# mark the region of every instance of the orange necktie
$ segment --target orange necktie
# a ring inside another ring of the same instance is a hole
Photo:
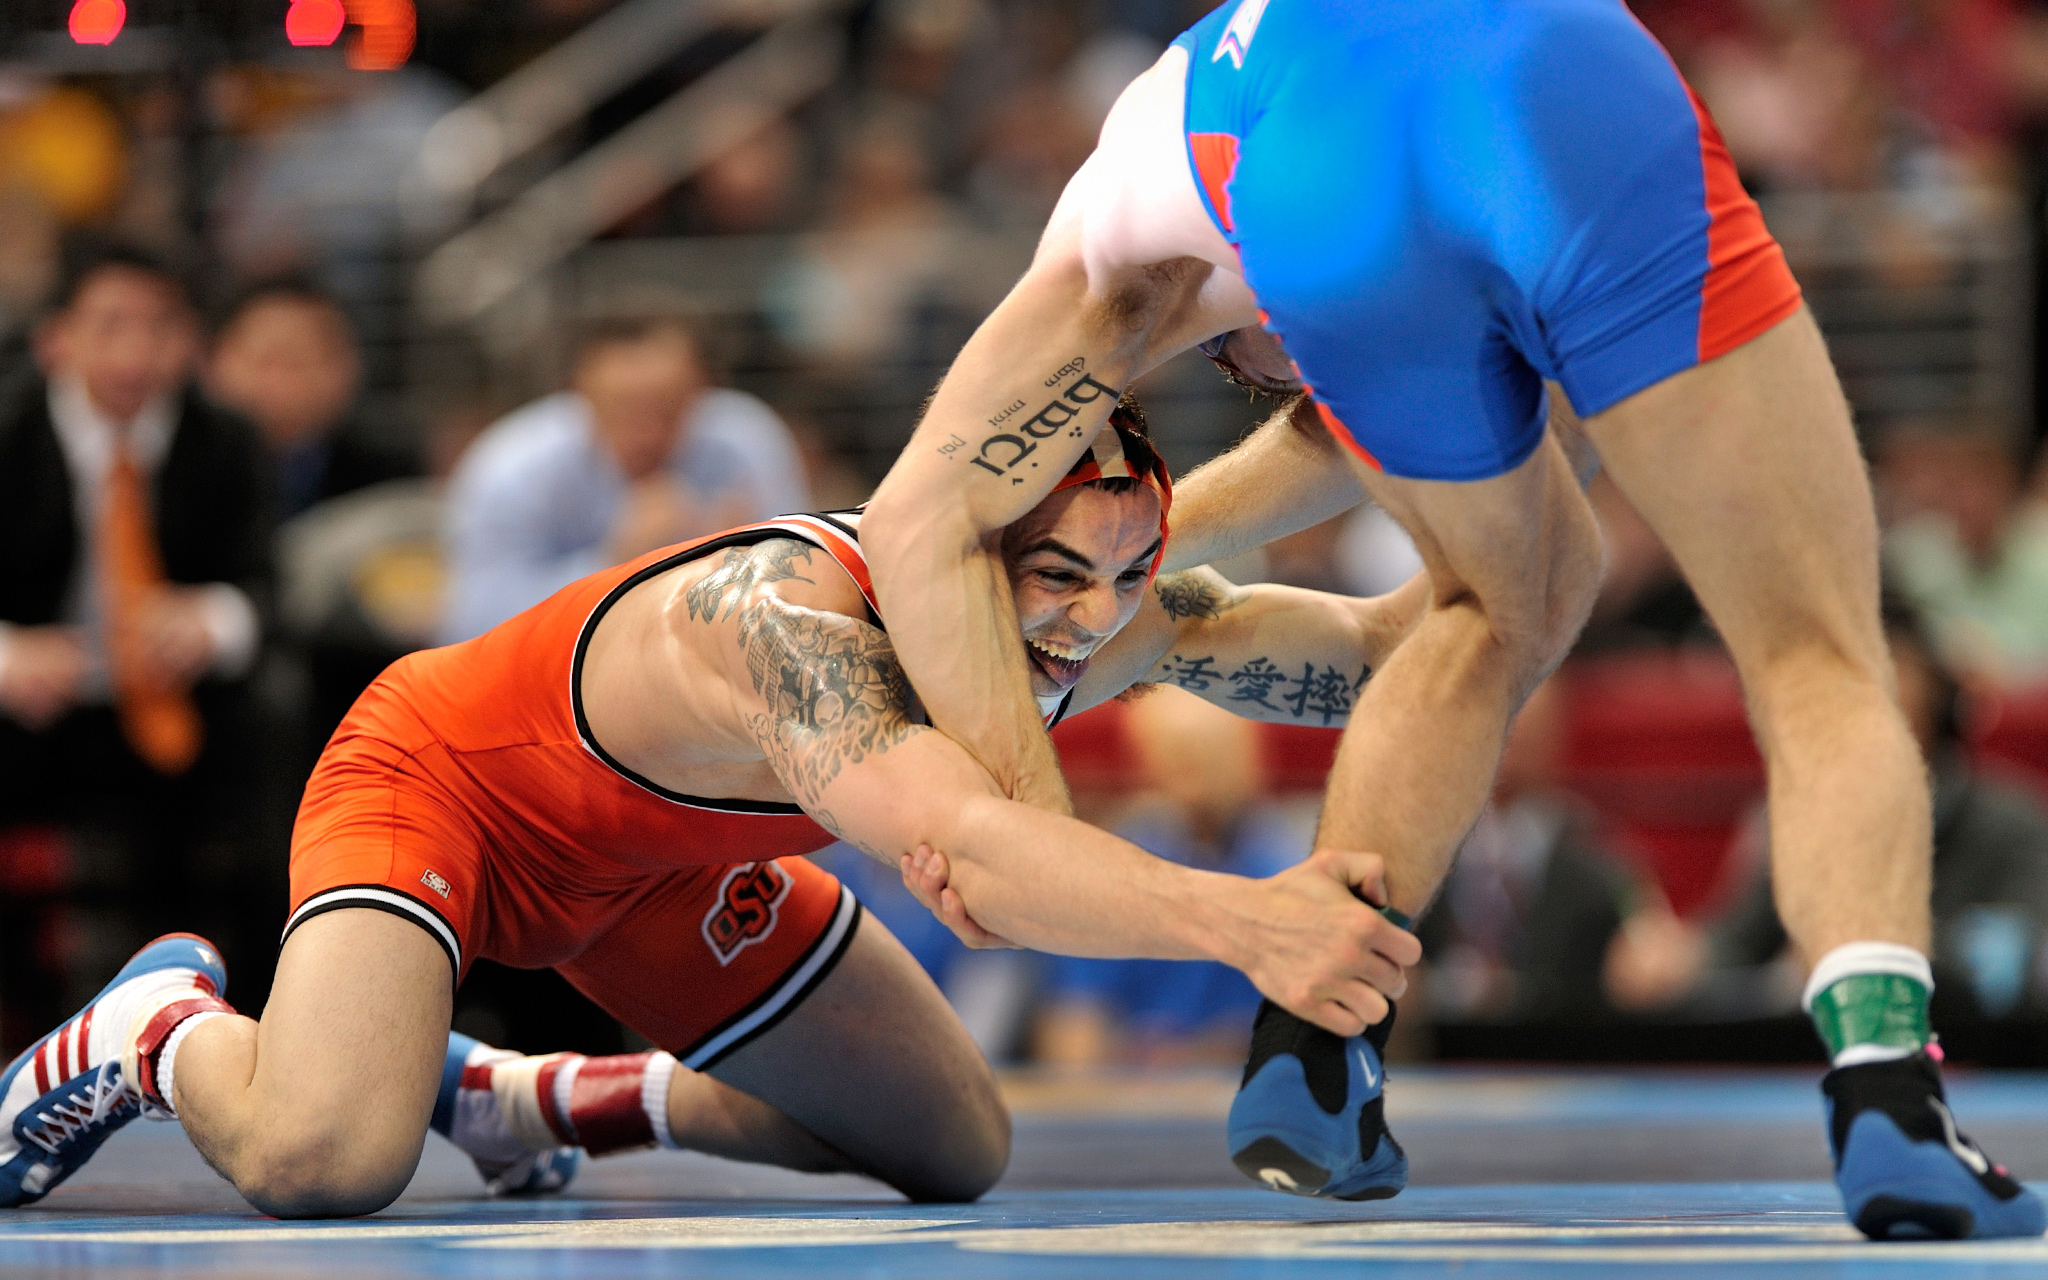
[[[105,589],[105,627],[115,705],[125,738],[141,758],[166,777],[181,774],[192,765],[200,750],[204,729],[188,689],[165,687],[153,679],[139,659],[138,623],[149,601],[163,585],[164,577],[152,524],[148,492],[125,439],[118,444],[105,483],[100,516],[100,547]]]

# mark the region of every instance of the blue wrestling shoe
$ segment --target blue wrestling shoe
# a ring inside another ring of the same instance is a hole
[[[526,1196],[556,1192],[566,1187],[578,1173],[583,1154],[577,1147],[565,1146],[535,1153],[513,1133],[491,1084],[491,1064],[520,1057],[451,1031],[442,1079],[430,1126],[470,1156],[493,1196]]]
[[[1350,1200],[1371,1200],[1392,1197],[1404,1189],[1409,1168],[1404,1151],[1387,1130],[1383,1113],[1383,1050],[1393,1023],[1393,1013],[1358,1037],[1340,1038],[1265,1001],[1258,1010],[1246,1072],[1229,1114],[1228,1139],[1233,1162],[1251,1179],[1290,1194]]]
[[[1874,1240],[1906,1238],[1979,1239],[2041,1236],[2048,1225],[2044,1203],[1993,1162],[1959,1130],[1947,1105],[1936,1060],[1923,1050],[1908,1058],[1836,1068],[1823,1079],[1838,1184],[1848,1216],[1860,1231]]]
[[[83,1010],[17,1057],[0,1076],[0,1207],[19,1207],[40,1199],[81,1167],[114,1132],[145,1112],[145,1103],[124,1078],[123,1059],[142,1019],[165,1008],[166,1001],[186,994],[216,996],[225,991],[227,973],[217,951],[204,940],[189,934],[171,934],[143,947]]]

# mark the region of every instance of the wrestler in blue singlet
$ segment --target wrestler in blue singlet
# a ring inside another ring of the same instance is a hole
[[[1185,123],[1191,162],[1212,218],[1241,255],[1245,278],[1340,439],[1392,475],[1441,480],[1479,480],[1514,469],[1541,441],[1545,419],[1541,379],[1558,380],[1582,417],[1735,347],[1793,313],[1801,295],[1715,131],[1665,53],[1618,0],[1249,0],[1221,6],[1175,42],[1190,52]]]
[[[1399,477],[1480,481],[1517,468],[1544,439],[1546,378],[1558,382],[1582,418],[1743,344],[1795,313],[1801,294],[1711,121],[1665,53],[1618,0],[1242,0],[1219,8],[1175,42],[1189,54],[1184,127],[1190,164],[1211,218],[1234,247],[1265,322],[1297,364],[1333,434],[1367,462]],[[1881,1051],[1824,1079],[1838,1183],[1850,1218],[1868,1235],[2039,1236],[2048,1222],[2042,1203],[1956,1131],[1943,1102],[1935,1046],[1907,1057]],[[1233,1158],[1247,1174],[1279,1190],[1350,1199],[1384,1198],[1405,1186],[1408,1161],[1383,1121],[1381,1056],[1393,1018],[1343,1041],[1267,1003],[1255,1023],[1251,1054],[1228,1124]]]

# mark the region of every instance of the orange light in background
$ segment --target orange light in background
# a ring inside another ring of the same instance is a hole
[[[414,50],[417,32],[417,15],[413,0],[347,0],[348,21],[359,27],[359,32],[349,43],[347,54],[350,66],[361,71],[392,71],[404,66]]]
[[[340,35],[347,20],[347,14],[342,0],[292,0],[285,19],[286,34],[291,44],[299,47],[332,45]]]
[[[125,26],[126,10],[124,0],[76,0],[69,18],[69,32],[74,41],[83,45],[110,45]]]

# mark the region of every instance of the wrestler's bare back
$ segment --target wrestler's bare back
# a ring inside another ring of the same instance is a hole
[[[594,630],[584,661],[581,693],[591,736],[629,769],[669,790],[692,796],[796,803],[769,763],[741,708],[730,650],[739,644],[736,614],[744,598],[764,588],[793,608],[865,618],[865,601],[853,580],[830,554],[796,539],[780,538],[712,553],[641,582],[616,601]]]

